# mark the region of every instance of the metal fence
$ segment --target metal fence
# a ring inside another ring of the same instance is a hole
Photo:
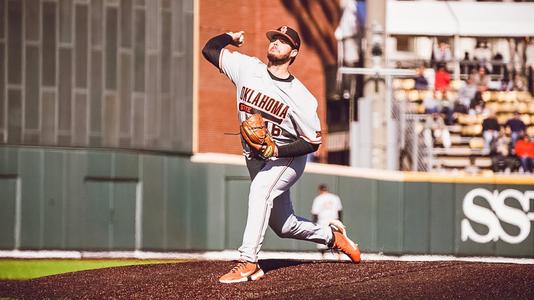
[[[433,149],[432,124],[433,120],[430,115],[422,114],[415,114],[410,112],[407,101],[399,100],[393,100],[392,115],[394,120],[399,124],[398,128],[399,150],[398,148],[399,158],[399,170],[408,171],[429,171],[433,169],[434,165]]]

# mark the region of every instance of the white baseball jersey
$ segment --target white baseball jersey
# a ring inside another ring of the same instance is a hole
[[[255,113],[261,113],[267,123],[267,127],[278,145],[284,145],[293,142],[300,137],[310,143],[321,144],[321,135],[320,122],[316,112],[317,108],[317,100],[299,80],[294,78],[290,82],[273,80],[267,70],[267,66],[257,58],[223,49],[220,56],[219,66],[222,72],[235,84],[237,92],[237,110],[240,123]],[[249,153],[248,145],[243,143],[245,153]]]
[[[311,213],[318,216],[318,225],[327,225],[330,221],[338,219],[338,213],[342,210],[342,206],[340,198],[338,196],[331,193],[324,193],[317,196],[314,200],[312,206]]]
[[[219,68],[235,84],[237,93],[236,101],[239,121],[242,122],[254,113],[260,113],[266,121],[267,127],[278,145],[284,145],[301,138],[310,143],[319,144],[321,140],[320,123],[316,113],[317,100],[296,77],[286,81],[274,80],[268,72],[266,65],[256,58],[223,49],[219,57]],[[290,157],[272,157],[268,160],[254,159],[250,156],[250,150],[247,144],[242,142],[248,170],[252,180],[249,193],[247,221],[243,237],[243,242],[239,249],[241,261],[257,262],[267,227],[271,227],[278,236],[309,241],[324,245],[329,244],[332,240],[332,230],[327,226],[320,226],[303,218],[295,216],[290,197],[290,189],[303,173],[306,163],[306,156]]]

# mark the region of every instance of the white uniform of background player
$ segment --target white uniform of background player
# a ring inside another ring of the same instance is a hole
[[[209,40],[203,50],[204,57],[214,65],[232,81],[236,88],[236,106],[239,122],[236,127],[253,114],[260,113],[264,118],[277,146],[274,156],[266,160],[250,149],[246,143],[242,142],[248,170],[252,180],[249,195],[247,221],[242,244],[239,249],[241,263],[218,280],[227,283],[259,279],[263,274],[257,263],[266,230],[269,225],[279,237],[298,239],[336,247],[338,243],[344,243],[347,253],[351,253],[359,262],[359,251],[346,236],[344,229],[333,229],[326,225],[322,226],[295,215],[290,198],[290,188],[302,175],[306,162],[306,154],[316,151],[321,141],[321,132],[319,119],[316,112],[318,103],[315,98],[296,77],[290,74],[287,68],[294,61],[300,46],[300,39],[297,32],[285,25],[275,30],[266,33],[270,41],[268,51],[269,65],[265,64],[257,58],[224,49],[228,44],[239,46],[243,37],[243,32],[222,34]]]
[[[336,195],[328,192],[327,186],[322,183],[319,187],[319,195],[314,198],[312,205],[311,211],[314,220],[318,225],[323,226],[328,226],[332,220],[340,220],[342,209],[342,204],[340,198]],[[317,248],[324,254],[324,250],[328,249],[327,245],[317,244]]]

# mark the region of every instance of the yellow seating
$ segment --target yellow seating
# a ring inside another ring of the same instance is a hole
[[[496,99],[496,100],[500,102],[504,102],[505,101],[506,93],[504,92],[497,92]]]
[[[513,103],[509,102],[503,102],[505,103],[501,103],[499,106],[498,112],[511,112],[515,111],[515,109]]]
[[[499,111],[499,106],[498,102],[488,102],[486,105],[487,108],[491,110],[496,112]]]
[[[419,96],[421,100],[425,99],[427,97],[433,97],[433,91],[429,90],[422,90],[424,91],[420,91]]]
[[[462,87],[465,86],[465,82],[462,80],[452,80],[450,83],[449,87],[453,89],[454,90],[458,90]]]
[[[419,91],[415,90],[410,90],[408,93],[408,99],[411,101],[417,101],[421,100]]]
[[[517,99],[517,95],[515,91],[508,91],[510,92],[506,92],[504,97],[505,101],[512,102],[512,101],[516,101]]]
[[[462,135],[470,136],[479,135],[482,133],[482,125],[478,124],[474,125],[467,125],[462,128]]]
[[[513,115],[509,113],[503,113],[505,114],[500,114],[497,116],[497,120],[500,125],[501,123],[501,125],[506,123],[509,118]]]
[[[531,100],[530,97],[531,99],[530,93],[526,91],[518,91],[520,92],[516,92],[517,100],[520,101],[525,102]]]
[[[417,106],[417,113],[421,114],[425,113],[425,109],[424,105],[420,104]]]
[[[458,97],[458,93],[454,91],[448,90],[445,95],[446,95],[446,99],[453,101],[457,99]]]
[[[400,89],[402,86],[402,79],[400,79],[396,78],[398,79],[394,79],[392,83],[393,89]]]
[[[486,102],[487,102],[494,98],[493,97],[492,93],[488,91],[484,91],[486,92],[483,92],[481,96],[482,96],[482,100]]]
[[[528,113],[528,107],[527,103],[523,102],[519,102],[517,105],[517,111],[518,111],[523,114]]]
[[[490,157],[483,154],[484,142],[482,136],[482,123],[486,115],[457,114],[457,124],[447,126],[452,144],[451,148],[443,148],[439,146],[433,150],[436,157],[436,165],[440,165],[446,168],[462,169],[469,164],[470,155],[476,155],[475,163],[478,167],[483,168],[482,172],[492,173],[490,169],[492,164]],[[497,113],[497,120],[502,126],[511,118],[516,111],[521,114],[520,118],[527,126],[527,134],[534,137],[534,99],[529,92],[504,91],[484,91],[481,96],[486,108]],[[450,89],[443,93],[430,90],[414,90],[415,81],[410,79],[397,79],[393,81],[395,100],[408,100],[407,107],[409,113],[424,114],[425,108],[421,101],[427,97],[432,97],[452,103],[458,99],[458,90],[464,82],[451,81]],[[415,132],[423,129],[422,124],[416,124]],[[438,145],[443,143],[439,138],[435,140]]]
[[[526,114],[522,114],[520,117],[520,118],[527,126],[531,124],[531,120],[530,115]]]
[[[469,141],[469,145],[471,149],[482,149],[484,145],[484,140],[483,138],[475,137]]]
[[[404,79],[401,84],[402,88],[406,90],[410,90],[415,88],[415,80],[413,79]]]
[[[459,115],[458,116],[458,122],[461,124],[469,125],[476,124],[481,124],[483,120],[483,119],[482,115],[481,115],[461,114]]]
[[[399,101],[405,101],[407,99],[407,95],[405,91],[403,90],[397,90],[395,91],[394,92],[394,98]]]

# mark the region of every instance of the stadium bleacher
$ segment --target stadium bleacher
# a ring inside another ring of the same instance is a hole
[[[433,165],[443,169],[462,170],[470,164],[470,158],[475,158],[475,165],[483,171],[491,172],[492,162],[491,157],[483,152],[484,140],[482,136],[482,123],[485,116],[481,113],[473,114],[455,114],[455,124],[446,126],[450,134],[451,147],[444,147],[441,139],[436,138],[434,142],[433,156],[435,160]],[[526,133],[530,136],[534,137],[534,98],[528,91],[485,91],[481,94],[485,108],[496,112],[498,122],[503,127],[516,110],[520,113],[520,117],[527,127]],[[393,80],[394,99],[404,103],[408,113],[419,114],[425,114],[425,108],[423,104],[424,98],[433,94],[433,90],[415,90],[415,79],[407,78]],[[443,105],[446,100],[450,106],[458,99],[458,90],[466,83],[461,80],[452,80],[445,95],[441,95]]]

